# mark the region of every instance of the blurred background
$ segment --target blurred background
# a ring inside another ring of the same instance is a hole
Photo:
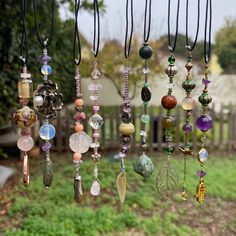
[[[183,201],[180,197],[183,174],[183,157],[177,148],[183,143],[182,125],[184,121],[184,113],[181,106],[176,108],[174,112],[177,121],[174,135],[176,148],[173,163],[179,175],[180,188],[170,201],[162,201],[155,188],[157,173],[166,157],[163,131],[160,123],[164,111],[160,106],[161,97],[166,93],[167,78],[164,72],[168,57],[167,38],[167,1],[159,0],[152,2],[152,22],[150,42],[154,52],[153,57],[148,63],[151,72],[149,77],[152,94],[149,110],[151,121],[148,127],[148,154],[155,164],[155,173],[148,179],[144,179],[133,172],[133,164],[139,155],[142,106],[140,95],[143,82],[143,61],[137,54],[142,43],[144,8],[145,0],[134,0],[134,14],[135,24],[131,55],[129,62],[132,69],[130,77],[130,93],[132,97],[132,111],[136,132],[133,137],[131,150],[127,159],[128,188],[125,204],[120,204],[116,188],[116,176],[119,172],[119,162],[117,155],[119,148],[119,137],[118,128],[120,121],[120,107],[122,103],[124,54],[123,50],[125,26],[125,1],[99,0],[101,15],[101,46],[98,59],[103,89],[100,94],[101,114],[105,122],[101,129],[101,148],[102,158],[99,164],[102,192],[98,198],[92,198],[88,192],[93,178],[91,153],[86,153],[81,170],[83,179],[84,201],[79,205],[73,201],[73,185],[74,167],[67,139],[73,131],[74,123],[73,117],[75,110],[74,104],[75,94],[73,52],[73,39],[74,21],[73,17],[74,1],[60,0],[56,1],[55,20],[52,43],[49,49],[49,54],[52,58],[51,64],[53,69],[52,80],[56,82],[64,96],[64,108],[52,121],[57,131],[53,144],[52,160],[54,164],[54,177],[52,187],[46,190],[43,186],[42,176],[44,157],[40,151],[41,141],[38,135],[39,121],[31,131],[37,145],[29,152],[31,177],[30,186],[26,188],[22,183],[22,160],[16,142],[20,135],[20,131],[12,120],[12,115],[19,107],[17,92],[17,84],[21,69],[19,58],[22,25],[21,20],[21,1],[1,0],[0,7],[0,160],[0,235],[14,236],[37,235],[67,236],[82,235],[139,235],[236,235],[236,193],[235,189],[236,147],[236,101],[235,97],[236,83],[236,3],[232,0],[213,0],[212,43],[213,50],[210,65],[210,79],[209,94],[214,98],[209,111],[214,120],[214,127],[208,132],[210,157],[206,165],[207,200],[201,206],[195,201],[194,194],[198,179],[196,173],[199,168],[196,154],[200,144],[201,133],[194,127],[191,138],[195,155],[188,160],[188,182],[189,200]],[[92,2],[88,0],[84,0],[79,15],[79,27],[82,50],[82,60],[80,68],[83,77],[82,86],[87,117],[92,114],[88,88],[93,57],[91,49],[93,30]],[[181,85],[186,76],[185,66],[187,55],[185,48],[185,1],[181,1],[180,11],[179,34],[175,54],[178,73],[175,79],[174,94],[180,104],[185,95]],[[29,55],[28,68],[33,77],[34,89],[41,81],[40,66],[41,49],[36,38],[32,1],[28,1],[27,10],[27,27],[29,42]],[[192,75],[197,85],[192,95],[196,100],[201,93],[204,63],[203,56],[204,17],[205,0],[201,4],[200,28],[198,42],[193,52],[193,60],[194,66]],[[50,23],[50,1],[40,0],[38,4],[38,17],[42,35],[47,36]],[[194,36],[196,27],[197,1],[190,1],[190,42]],[[193,112],[191,123],[194,124],[201,111],[200,105]],[[85,124],[85,131],[92,136],[92,129]],[[172,26],[174,32],[175,25],[173,13]],[[176,0],[172,2],[174,10]]]

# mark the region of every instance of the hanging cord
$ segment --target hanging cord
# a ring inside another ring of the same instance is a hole
[[[38,21],[37,14],[37,0],[33,0],[34,16],[35,20],[35,24],[37,36],[38,40],[42,47],[42,48],[47,47],[50,45],[52,39],[52,35],[54,22],[54,4],[55,6],[54,0],[51,0],[51,26],[50,30],[49,37],[44,39],[44,41],[41,37],[39,31]]]
[[[74,59],[74,63],[77,65],[79,65],[81,61],[81,49],[79,33],[78,26],[78,14],[80,6],[80,0],[75,0],[75,20],[74,37],[73,54]],[[76,53],[76,42],[77,40],[78,53],[77,55]]]
[[[199,31],[200,15],[200,0],[198,0],[198,4],[197,11],[198,11],[197,16],[197,27],[194,41],[191,47],[190,43],[189,45],[188,29],[188,22],[189,4],[189,0],[186,0],[186,46],[185,46],[188,51],[192,51],[196,45]]]
[[[128,40],[129,23],[129,0],[126,0],[126,24],[125,41],[125,47],[124,49],[125,57],[128,58],[130,54],[132,38],[133,34],[133,0],[130,0],[130,22],[131,20],[130,25],[130,33],[129,38]]]
[[[151,6],[152,2],[153,1],[149,0],[149,4],[148,5],[148,0],[146,0],[145,3],[145,8],[144,23],[144,42],[147,43],[149,39],[150,34],[151,22]]]
[[[26,27],[25,19],[26,15],[26,1],[24,0],[22,0],[22,7],[21,11],[22,15],[22,33],[20,47],[20,58],[23,64],[23,65],[27,64],[28,58],[28,41]],[[23,57],[23,52],[24,54],[24,56]],[[26,51],[24,52],[22,51]]]
[[[97,57],[99,49],[100,39],[100,21],[99,8],[98,1],[96,0],[94,0],[94,29],[93,46],[93,53],[95,57]]]
[[[204,59],[206,64],[208,64],[210,60],[211,54],[211,36],[212,18],[212,2],[211,0],[207,0],[206,3],[206,8],[205,23],[204,40]],[[208,13],[209,15],[209,23],[208,20]],[[208,35],[208,43],[207,40],[207,33]]]
[[[177,40],[178,36],[178,32],[179,16],[180,0],[178,0],[177,6],[176,19],[176,29],[174,38],[174,42],[172,46],[171,44],[171,40],[170,27],[170,21],[171,5],[171,0],[168,0],[168,48],[171,53],[173,53],[176,47]]]

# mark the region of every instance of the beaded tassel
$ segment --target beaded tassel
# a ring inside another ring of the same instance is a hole
[[[44,185],[47,189],[51,185],[53,176],[52,163],[50,159],[50,150],[52,146],[50,141],[55,137],[56,131],[54,126],[49,123],[49,119],[56,115],[56,111],[60,111],[63,105],[62,100],[62,94],[58,92],[58,88],[56,83],[52,82],[48,77],[52,72],[52,68],[48,63],[52,58],[48,56],[46,47],[47,45],[47,41],[44,41],[45,47],[43,50],[43,54],[42,59],[43,64],[41,68],[41,74],[42,72],[44,82],[38,86],[34,94],[34,107],[39,114],[43,117],[43,124],[39,130],[39,134],[40,138],[46,142],[42,145],[42,149],[46,155],[46,160],[44,169],[43,174],[43,179]]]
[[[75,201],[79,203],[81,201],[83,193],[82,190],[82,178],[80,174],[80,166],[82,162],[81,158],[83,158],[81,154],[87,152],[92,142],[91,138],[83,131],[83,127],[82,122],[86,119],[86,115],[85,114],[82,110],[83,110],[84,101],[83,100],[83,96],[81,92],[81,75],[79,70],[79,66],[77,66],[76,71],[75,77],[76,85],[76,95],[77,97],[75,101],[76,109],[76,113],[74,117],[75,121],[75,130],[76,132],[71,135],[69,139],[69,145],[72,151],[74,152],[73,157],[73,161],[75,165],[74,189],[74,197]]]
[[[131,135],[135,132],[135,128],[133,124],[131,123],[132,119],[131,112],[131,103],[129,97],[128,83],[129,77],[129,73],[130,69],[128,65],[125,65],[124,74],[124,89],[125,89],[122,113],[122,122],[119,127],[121,148],[119,155],[121,162],[120,173],[117,178],[117,188],[119,196],[121,203],[123,203],[125,199],[126,191],[126,174],[125,169],[124,158],[126,157],[128,149],[130,149]]]
[[[142,114],[141,119],[141,121],[143,125],[143,127],[140,133],[142,140],[141,148],[142,150],[142,154],[139,158],[134,165],[134,171],[144,177],[148,177],[153,173],[154,167],[152,162],[150,158],[146,155],[146,151],[147,147],[146,140],[147,133],[146,130],[146,126],[150,121],[150,117],[147,113],[147,108],[148,104],[151,99],[151,92],[149,88],[148,79],[148,74],[150,71],[148,67],[147,66],[147,60],[151,57],[153,52],[151,47],[147,44],[149,43],[144,43],[139,52],[140,57],[145,60],[145,65],[143,70],[144,76],[144,85],[141,91],[141,98],[143,102],[143,110],[144,114]]]
[[[182,130],[184,134],[184,145],[183,147],[179,147],[179,149],[184,155],[184,173],[183,190],[181,194],[181,196],[183,200],[187,200],[188,196],[187,189],[187,179],[186,181],[187,175],[186,171],[187,165],[187,157],[188,155],[192,156],[193,154],[192,150],[191,149],[191,145],[189,141],[189,136],[192,131],[192,126],[189,122],[190,117],[191,115],[191,111],[194,109],[195,105],[195,100],[191,97],[191,93],[194,88],[196,87],[196,83],[192,80],[191,74],[191,70],[193,66],[192,61],[192,55],[190,51],[188,57],[185,67],[187,70],[187,74],[186,79],[182,84],[183,89],[186,91],[186,96],[183,100],[182,103],[182,107],[185,112],[185,122],[182,127]]]
[[[18,82],[18,97],[19,97],[22,108],[17,110],[14,114],[14,121],[18,126],[21,130],[21,136],[18,140],[17,143],[18,148],[23,152],[24,152],[23,167],[23,182],[26,187],[29,183],[29,162],[27,152],[31,150],[32,149],[34,145],[34,141],[32,137],[31,136],[31,129],[29,128],[33,127],[37,119],[37,117],[34,111],[27,106],[30,98],[32,97],[33,86],[31,78],[31,74],[27,72],[27,68],[24,64],[22,72],[20,76],[20,80]]]
[[[97,61],[93,61],[93,69],[91,73],[91,75],[93,83],[89,85],[89,91],[93,91],[93,95],[89,97],[93,102],[93,114],[89,119],[89,124],[93,129],[93,143],[89,146],[94,149],[93,150],[92,159],[94,163],[94,171],[93,169],[94,179],[90,189],[90,192],[92,196],[98,196],[100,193],[100,182],[98,178],[98,167],[97,165],[99,160],[101,156],[98,151],[99,146],[100,148],[99,139],[99,130],[102,126],[104,122],[103,119],[98,113],[100,109],[99,105],[99,101],[98,90],[102,88],[102,84],[98,84],[98,80],[101,74],[100,73],[97,67]]]
[[[158,176],[157,177],[156,186],[158,191],[163,199],[167,199],[168,198],[172,195],[174,191],[177,186],[178,181],[177,180],[177,175],[175,171],[172,167],[170,161],[172,157],[172,153],[174,152],[173,142],[172,131],[175,125],[175,118],[171,116],[171,110],[176,107],[177,103],[177,101],[176,97],[172,95],[172,91],[174,86],[173,79],[177,72],[177,69],[175,65],[175,59],[173,55],[171,55],[168,59],[169,65],[167,66],[165,71],[169,78],[169,83],[167,86],[168,90],[168,94],[162,97],[161,103],[163,107],[167,110],[166,115],[166,116],[162,118],[162,126],[165,130],[165,140],[167,144],[167,148],[166,148],[168,156],[166,163],[164,165],[159,172]]]
[[[207,174],[204,170],[204,164],[208,159],[208,152],[205,147],[206,145],[207,138],[206,133],[209,129],[211,129],[213,125],[213,121],[210,115],[207,114],[208,110],[208,105],[211,103],[212,99],[208,94],[208,85],[211,81],[208,80],[208,64],[206,64],[204,78],[202,79],[202,83],[204,86],[204,88],[202,93],[197,100],[201,103],[202,107],[202,112],[201,116],[197,118],[196,122],[197,128],[201,130],[202,131],[202,135],[201,142],[202,140],[201,148],[198,154],[198,159],[200,163],[201,167],[201,170],[197,172],[197,174],[200,178],[199,183],[197,186],[197,188],[195,196],[197,200],[199,203],[203,203],[205,199],[206,193],[206,188],[203,177]]]

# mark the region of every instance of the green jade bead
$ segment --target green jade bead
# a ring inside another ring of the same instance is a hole
[[[145,124],[148,124],[150,121],[150,116],[146,114],[147,115],[143,114],[141,117],[141,122]]]
[[[140,47],[139,54],[141,58],[146,60],[152,57],[153,51],[151,47],[146,43],[145,42],[141,48]]]

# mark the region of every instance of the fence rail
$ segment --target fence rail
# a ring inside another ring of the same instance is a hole
[[[222,105],[220,111],[216,112],[214,106],[209,112],[214,120],[214,126],[208,133],[208,144],[209,149],[223,151],[232,151],[236,149],[236,113],[230,105],[226,110]],[[108,108],[102,108],[100,113],[104,120],[104,124],[100,131],[100,138],[101,148],[104,150],[118,149],[119,145],[119,134],[118,129],[120,122],[120,117],[121,111],[120,107],[110,107]],[[74,132],[74,123],[73,116],[74,110],[71,110],[67,107],[65,107],[52,122],[53,122],[56,127],[57,132],[54,145],[56,151],[61,152],[70,150],[69,147],[68,142],[70,134]],[[150,118],[150,122],[147,128],[148,136],[149,151],[161,151],[165,148],[164,133],[161,123],[162,118],[165,114],[165,111],[160,107],[150,107],[149,110]],[[174,142],[176,149],[176,151],[183,141],[182,125],[184,121],[184,112],[181,107],[177,107],[173,112],[173,114],[176,118],[176,126],[174,130]],[[133,136],[131,150],[137,150],[140,143],[140,133],[143,124],[139,121],[142,114],[142,108],[134,107],[132,111],[133,117],[133,122],[136,128],[136,132]],[[196,108],[192,113],[191,123],[193,124],[193,131],[190,138],[191,138],[193,150],[196,151],[200,144],[201,132],[196,128],[195,121],[200,114],[200,108]],[[92,130],[86,122],[84,124],[84,130],[90,135],[92,135]],[[88,109],[87,114],[88,118],[92,114],[92,111]],[[33,135],[37,138],[36,129]],[[39,144],[43,141],[38,140]]]

